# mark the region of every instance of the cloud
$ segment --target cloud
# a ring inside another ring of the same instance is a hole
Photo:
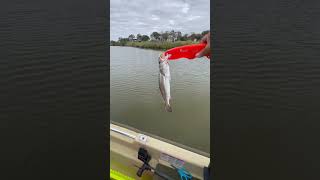
[[[200,32],[210,29],[210,0],[160,0],[162,1],[154,0],[110,0],[110,37],[112,40],[116,40],[120,37],[127,37],[131,34],[144,34],[149,35],[154,31],[162,32],[163,31],[178,30],[183,33]]]
[[[189,9],[189,4],[185,3],[182,8],[182,12],[185,14],[188,13],[190,8]]]
[[[137,22],[137,25],[148,25],[146,23],[142,22]]]
[[[158,20],[161,18],[157,17],[159,16],[153,15],[151,16],[151,20],[155,20],[153,21]]]
[[[201,16],[196,16],[190,15],[192,16],[188,16],[187,19],[188,20],[190,21],[195,20],[201,18]]]

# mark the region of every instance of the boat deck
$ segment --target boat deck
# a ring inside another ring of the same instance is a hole
[[[195,177],[199,179],[203,179],[203,168],[209,166],[210,158],[164,141],[150,136],[145,135],[140,132],[128,129],[119,125],[111,124],[110,127],[110,163],[111,169],[115,170],[135,179],[148,180],[162,179],[160,177],[154,176],[152,172],[148,171],[144,171],[143,175],[140,179],[136,174],[139,166],[141,167],[143,163],[138,158],[138,152],[139,148],[145,148],[151,156],[150,165],[174,179],[180,179],[176,170],[172,168],[170,164],[174,164],[176,166],[183,166]]]

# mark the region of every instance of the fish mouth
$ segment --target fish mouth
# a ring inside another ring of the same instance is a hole
[[[163,53],[159,55],[159,64],[163,63],[167,63],[168,65],[168,58],[172,55],[170,54],[165,55],[164,53]]]
[[[165,55],[165,53],[161,53],[159,56],[159,62],[164,62],[168,60],[168,58],[172,55],[170,54]]]
[[[159,57],[159,63],[165,61],[164,55],[162,54],[160,54]]]

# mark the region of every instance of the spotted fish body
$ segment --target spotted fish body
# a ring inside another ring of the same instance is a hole
[[[168,61],[168,56],[164,57],[161,55],[160,54],[159,61],[159,88],[162,96],[165,103],[165,108],[167,112],[172,112],[172,108],[170,104],[171,99],[170,88],[170,83],[171,79],[169,66]]]

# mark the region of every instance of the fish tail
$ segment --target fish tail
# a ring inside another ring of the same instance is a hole
[[[166,106],[165,107],[167,112],[172,112],[172,108],[170,104],[166,104]]]

